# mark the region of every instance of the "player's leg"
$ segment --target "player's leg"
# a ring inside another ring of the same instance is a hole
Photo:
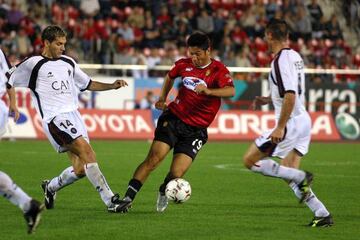
[[[138,166],[133,175],[133,178],[129,182],[127,190],[125,196],[124,200],[133,201],[136,195],[140,190],[142,186],[145,182],[150,173],[162,162],[170,150],[174,145],[176,141],[176,135],[174,131],[177,120],[175,116],[168,111],[164,111],[159,118],[157,124],[155,131],[155,136],[151,146],[147,155],[144,161]]]
[[[83,166],[82,162],[78,160],[78,156],[74,154],[71,152],[67,152],[68,156],[72,163],[72,166],[69,167],[62,171],[60,175],[53,178],[54,179],[48,180],[44,180],[42,184],[42,187],[46,197],[45,198],[45,204],[47,209],[51,209],[54,208],[54,202],[56,197],[56,193],[61,189],[64,187],[69,185],[85,176],[84,166]]]
[[[112,198],[114,195],[108,184],[97,163],[95,153],[90,144],[82,137],[76,139],[71,143],[66,146],[72,154],[77,156],[72,158],[74,171],[80,174],[85,173],[87,177],[92,184],[99,193],[101,198],[105,204],[105,205],[109,207],[113,205]]]
[[[172,180],[176,178],[180,178],[183,177],[192,164],[193,158],[183,153],[177,153],[176,155],[175,153],[169,172],[165,178],[163,183],[160,185],[159,190],[156,207],[158,212],[162,212],[166,209],[168,204],[168,200],[166,196],[165,195],[165,189],[167,184]]]
[[[268,149],[274,148],[271,143],[263,144],[260,148],[262,147],[263,151],[260,151],[259,147],[254,143],[252,143],[245,154],[243,158],[244,164],[247,168],[256,173],[260,173],[266,176],[281,178],[289,181],[293,181],[297,184],[300,184],[306,177],[306,172],[293,168],[282,166],[280,164],[268,157],[269,150],[265,149],[265,145],[269,145]]]
[[[30,205],[31,197],[30,197],[19,187],[18,187],[6,173],[0,171],[0,194],[6,198],[12,203],[17,206],[22,210],[25,212],[30,209]]]
[[[308,114],[303,114],[303,115],[296,117],[297,124],[299,133],[300,133],[295,144],[294,149],[292,149],[282,161],[282,164],[291,167],[295,168],[299,168],[301,159],[308,151],[310,143],[311,137],[311,120]],[[297,197],[307,205],[315,215],[314,219],[310,222],[309,226],[315,227],[322,226],[331,226],[333,223],[332,216],[321,201],[316,197],[311,188],[310,187],[305,195],[301,188],[300,190],[299,185],[289,181],[289,185],[292,189]]]
[[[87,177],[97,190],[105,204],[109,207],[113,207],[112,197],[119,198],[118,194],[115,196],[109,187],[104,176],[102,174],[96,161],[95,153],[90,145],[85,125],[78,111],[73,112],[58,114],[50,123],[43,123],[44,130],[50,141],[54,147],[58,152],[70,151],[71,152],[70,156],[73,166],[65,170],[65,173],[69,176],[69,182],[78,180],[76,178],[81,176],[85,173]]]
[[[329,226],[333,224],[332,218],[329,212],[321,201],[317,197],[314,192],[310,188],[309,193],[304,202],[314,214],[315,217],[309,225],[312,226]],[[294,150],[289,153],[283,160],[282,158],[281,164],[288,167],[299,168],[301,159],[303,155],[298,151],[294,149]],[[289,185],[294,192],[296,196],[299,200],[303,197],[303,195],[298,185],[290,180]]]
[[[199,152],[206,143],[208,139],[207,129],[203,128],[198,128],[191,126],[179,121],[177,126],[178,132],[177,130],[178,140],[174,147],[174,155],[172,163],[169,172],[165,178],[163,183],[160,185],[159,190],[156,207],[158,212],[163,212],[166,208],[168,204],[168,200],[165,195],[165,189],[167,184],[173,179],[182,177],[187,171],[196,157]]]
[[[5,197],[7,199],[12,203],[17,206],[23,211],[25,220],[26,220],[28,228],[28,233],[33,233],[38,225],[40,220],[41,215],[41,211],[45,208],[44,205],[28,196],[20,187],[18,187],[6,173],[0,171],[0,195]]]
[[[142,186],[152,171],[157,168],[157,167],[164,159],[170,150],[170,146],[168,144],[161,141],[154,140],[147,155],[145,159],[136,169],[133,175],[133,177],[129,182],[127,191],[125,196],[133,201],[136,195],[140,190]]]

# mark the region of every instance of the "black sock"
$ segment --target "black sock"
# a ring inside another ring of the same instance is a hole
[[[159,190],[160,193],[165,194],[165,190],[166,186],[171,180],[177,178],[175,177],[170,173],[172,172],[169,172],[164,180],[164,182],[160,185]]]
[[[142,183],[138,180],[133,178],[129,182],[128,188],[126,193],[125,196],[130,197],[133,201],[138,191],[140,191],[141,187],[142,187]]]

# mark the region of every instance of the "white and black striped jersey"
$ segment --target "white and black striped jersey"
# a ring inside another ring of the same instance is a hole
[[[90,77],[81,70],[72,58],[62,55],[60,58],[52,59],[41,56],[34,56],[27,59],[8,71],[11,75],[8,82],[11,86],[18,87],[28,87],[31,91],[33,103],[42,119],[46,122],[50,122],[52,118],[61,113],[74,111],[78,109],[78,98],[79,90],[82,91],[87,89],[91,81]]]
[[[304,104],[305,100],[304,93],[305,95],[305,82],[304,63],[300,55],[295,51],[289,48],[284,48],[276,55],[274,59],[271,63],[271,70],[268,78],[271,91],[271,97],[275,110],[275,115],[277,119],[279,119],[283,102],[283,97],[286,92],[294,92],[296,95],[295,105],[290,117],[294,117],[306,112]]]
[[[0,48],[0,98],[5,94],[6,90],[6,84],[8,79],[7,79],[6,75],[7,71],[11,68],[11,66],[8,60],[2,50]]]

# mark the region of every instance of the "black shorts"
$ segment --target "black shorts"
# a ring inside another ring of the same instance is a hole
[[[194,160],[197,154],[203,145],[207,142],[208,138],[207,129],[205,128],[200,128],[193,126],[187,124],[182,121],[176,116],[168,110],[162,113],[158,120],[156,129],[155,130],[155,135],[154,140],[160,141],[168,144],[172,148],[174,148],[173,154],[184,153],[190,157]]]

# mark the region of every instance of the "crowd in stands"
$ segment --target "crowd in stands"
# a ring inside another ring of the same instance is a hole
[[[123,0],[65,0],[61,1],[47,0],[0,0],[0,37],[1,47],[8,56],[11,62],[15,63],[28,55],[37,54],[41,51],[41,31],[47,24],[58,24],[68,31],[68,41],[66,53],[82,63],[121,64],[146,64],[150,67],[157,65],[172,65],[174,61],[186,55],[186,37],[197,29],[209,34],[213,42],[213,57],[222,60],[224,64],[230,67],[268,67],[272,57],[268,52],[263,37],[264,29],[269,19],[274,17],[285,19],[291,28],[291,47],[300,52],[308,68],[341,68],[360,69],[360,52],[348,46],[345,40],[336,14],[332,14],[329,19],[325,18],[322,9],[316,0],[196,0],[153,0],[149,1]],[[348,9],[343,3],[343,11],[349,28],[359,29],[359,20],[358,13]],[[122,73],[139,77],[156,76],[161,74],[155,72],[139,71],[131,72]],[[337,81],[353,81],[356,77],[342,75]],[[257,75],[249,74],[243,77],[252,82]],[[350,0],[346,4],[360,6],[358,0]],[[315,80],[322,81],[329,76]]]

